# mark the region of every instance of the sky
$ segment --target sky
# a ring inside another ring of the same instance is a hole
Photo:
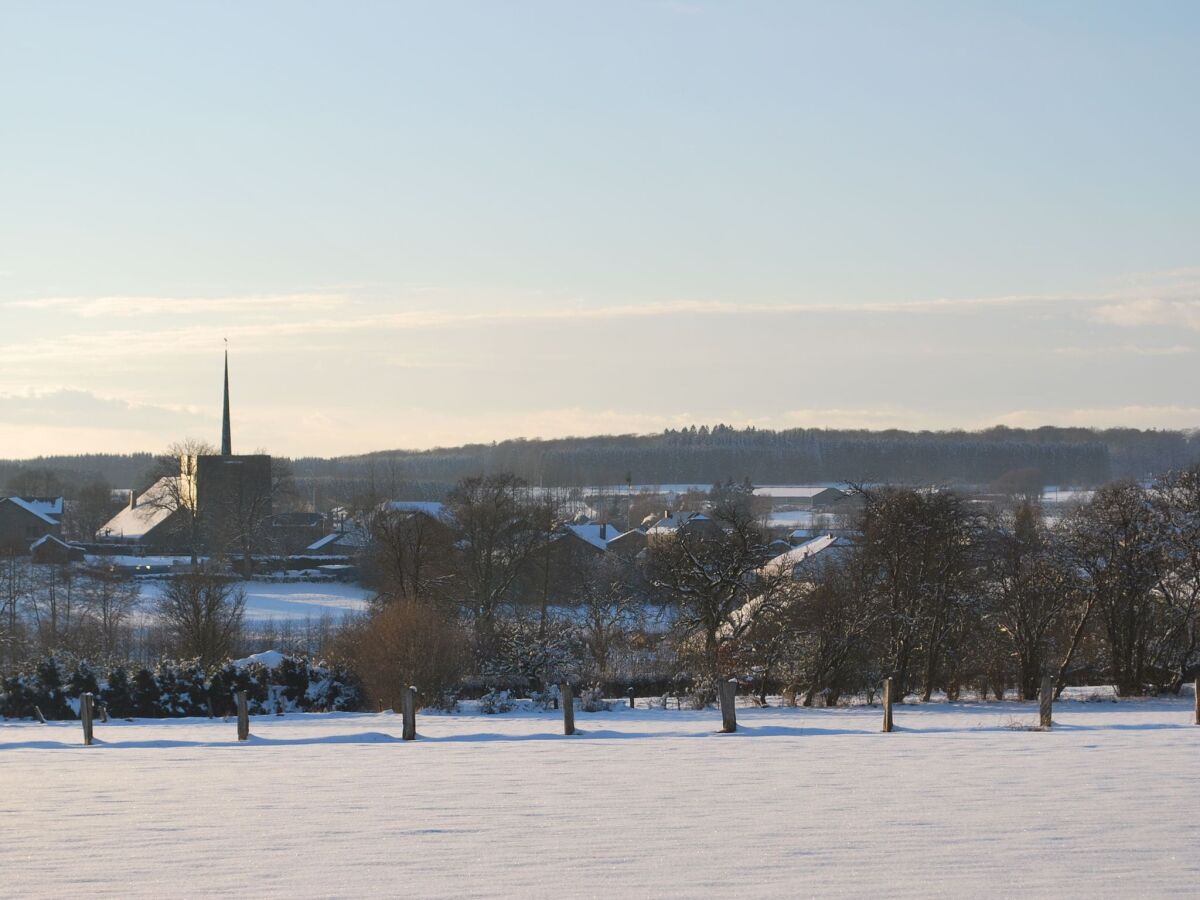
[[[235,451],[324,456],[524,437],[656,431],[688,424],[829,427],[980,428],[991,424],[1200,427],[1200,5],[1193,2],[568,2],[394,2],[0,3],[0,457],[161,449],[186,436],[220,440],[221,354],[229,339]]]

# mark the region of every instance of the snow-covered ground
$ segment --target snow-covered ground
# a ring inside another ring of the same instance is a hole
[[[245,617],[249,622],[318,619],[328,615],[338,620],[349,614],[365,610],[374,592],[356,584],[335,582],[313,582],[279,583],[259,581],[239,582],[247,598]],[[148,580],[141,584],[141,594],[144,605],[150,607],[164,586],[164,581]]]
[[[897,733],[879,734],[879,708],[739,710],[739,733],[717,735],[718,713],[636,709],[576,715],[582,734],[563,738],[558,713],[420,715],[416,743],[400,742],[401,721],[390,713],[255,717],[249,744],[236,744],[234,722],[193,720],[97,724],[98,746],[83,748],[78,723],[0,723],[0,893],[9,896],[547,896],[1195,896],[1200,885],[1200,728],[1191,725],[1191,698],[1142,702],[1059,703],[1053,732],[1021,730],[1037,720],[1034,704],[968,703],[897,707]]]

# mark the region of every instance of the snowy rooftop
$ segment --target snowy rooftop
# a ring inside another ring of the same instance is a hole
[[[98,531],[97,535],[102,537],[131,540],[140,540],[174,513],[172,498],[176,477],[167,476],[160,479],[144,492],[137,497],[136,505],[125,507]]]
[[[834,485],[813,485],[809,486],[783,485],[781,486],[768,486],[756,487],[753,492],[755,496],[782,499],[810,499],[826,491],[833,490],[843,492]]]
[[[765,575],[779,575],[793,573],[797,566],[832,548],[849,546],[848,539],[827,534],[808,541],[772,559],[761,568],[760,572]]]
[[[384,502],[380,507],[388,511],[419,513],[435,518],[448,518],[448,512],[444,503],[433,501],[419,501],[393,500]]]
[[[573,524],[566,526],[568,530],[584,541],[600,550],[606,550],[609,543],[621,534],[621,530],[612,525],[602,523],[588,522],[587,523]]]
[[[40,498],[26,498],[13,496],[4,499],[50,525],[59,525],[57,516],[61,516],[63,502],[61,497],[51,500]]]
[[[659,535],[672,533],[689,522],[710,521],[709,516],[703,513],[694,511],[676,511],[658,520],[649,530],[649,534]]]

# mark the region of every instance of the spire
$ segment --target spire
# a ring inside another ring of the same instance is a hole
[[[224,375],[224,395],[221,452],[223,456],[232,456],[231,441],[229,387],[228,355],[227,342],[226,340]]]

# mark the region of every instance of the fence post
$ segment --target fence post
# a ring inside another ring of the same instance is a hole
[[[737,683],[735,679],[718,681],[718,692],[722,718],[722,733],[732,733],[737,731],[735,704]]]
[[[45,725],[46,721],[44,716],[39,707],[36,704],[33,708],[36,717],[41,724]]]
[[[402,740],[415,740],[416,736],[415,703],[416,687],[410,686],[401,691],[401,700],[403,720],[402,731]]]
[[[1045,674],[1042,679],[1039,693],[1040,711],[1040,719],[1039,724],[1042,729],[1052,729],[1053,682],[1053,677],[1049,674]]]
[[[109,717],[107,709],[107,704],[101,703],[99,707],[100,716],[101,722],[107,724],[109,721]]]
[[[248,740],[249,734],[249,721],[247,697],[246,691],[238,691],[236,695],[237,711],[237,741],[244,741]]]
[[[85,746],[91,745],[93,741],[93,694],[88,692],[81,695],[80,714],[83,732],[83,742]]]
[[[631,686],[627,689],[627,693],[629,701],[629,705],[631,709],[635,708],[635,689]]]
[[[882,732],[888,733],[893,731],[893,679],[889,677],[884,680],[883,689],[883,721]]]
[[[563,683],[560,689],[562,702],[564,729],[564,734],[569,736],[575,733],[574,715],[573,692],[571,685],[568,683]]]
[[[1198,676],[1195,681],[1195,724],[1200,726],[1200,676]]]

